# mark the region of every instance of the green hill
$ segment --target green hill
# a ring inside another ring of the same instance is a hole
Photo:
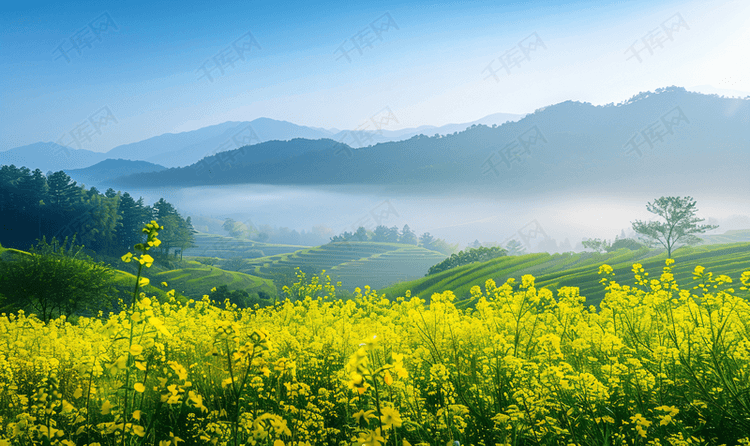
[[[307,274],[318,274],[324,269],[334,282],[341,281],[343,288],[350,290],[367,285],[372,287],[389,285],[394,282],[413,279],[424,276],[429,267],[445,259],[444,254],[411,245],[376,242],[336,242],[316,247],[299,250],[292,253],[280,254],[245,260],[240,270],[251,275],[275,280],[278,286],[289,284],[297,267]]]
[[[262,291],[272,296],[276,296],[276,288],[271,280],[253,276],[240,272],[226,271],[216,267],[203,265],[195,261],[188,261],[189,267],[160,272],[155,274],[145,274],[150,278],[152,283],[166,282],[169,289],[175,289],[177,293],[198,300],[205,294],[210,294],[211,288],[226,285],[229,290],[245,290],[250,293]]]
[[[460,302],[457,306],[464,308],[472,306],[474,302],[469,299],[471,286],[478,285],[484,289],[485,280],[492,279],[499,286],[512,277],[519,281],[524,274],[533,274],[537,288],[548,288],[555,292],[559,287],[568,286],[579,287],[581,296],[586,296],[588,304],[598,305],[607,293],[599,282],[598,267],[603,264],[612,265],[617,283],[633,285],[632,263],[641,263],[651,277],[657,277],[661,274],[667,254],[662,250],[650,250],[644,248],[637,251],[623,249],[610,253],[568,253],[551,255],[546,253],[502,257],[485,262],[467,265],[409,282],[396,284],[379,290],[391,297],[403,296],[408,289],[413,295],[428,300],[432,294],[452,290]],[[715,273],[728,275],[737,282],[741,273],[750,269],[750,243],[739,243],[683,247],[673,252],[672,257],[675,261],[673,273],[678,283],[685,287],[691,283],[694,267],[700,265]]]
[[[470,298],[470,290],[475,284],[483,288],[486,280],[493,279],[498,286],[511,277],[519,281],[524,274],[533,274],[538,288],[546,287],[554,291],[563,286],[577,286],[589,304],[596,305],[605,297],[605,291],[599,280],[598,267],[603,264],[612,265],[619,283],[633,285],[632,263],[641,263],[651,277],[659,277],[667,254],[662,250],[642,249],[635,251],[624,249],[609,253],[570,253],[558,254],[538,253],[519,256],[505,256],[485,262],[470,264],[424,277],[429,267],[445,259],[444,254],[411,245],[373,242],[336,242],[318,247],[244,260],[239,271],[228,271],[189,259],[181,263],[182,267],[168,270],[155,268],[143,271],[152,283],[142,290],[148,295],[166,298],[166,290],[175,289],[178,297],[199,299],[213,288],[225,285],[231,290],[245,290],[251,293],[264,292],[275,297],[278,287],[294,282],[294,274],[297,267],[309,275],[325,270],[335,282],[341,281],[344,289],[351,290],[368,285],[391,297],[404,296],[407,291],[429,301],[431,294],[451,290],[457,296],[461,309],[475,304]],[[750,242],[683,247],[673,252],[675,263],[673,270],[676,280],[685,288],[691,283],[694,267],[700,265],[717,274],[725,274],[737,281],[742,272],[750,269]],[[126,301],[136,278],[131,272],[115,270],[116,286]],[[10,261],[27,252],[0,247],[0,260]],[[168,283],[167,289],[161,286],[162,281]]]
[[[216,267],[207,266],[194,261],[187,261],[182,263],[187,267],[169,270],[164,270],[155,264],[152,268],[143,268],[142,276],[149,278],[150,284],[140,289],[149,296],[155,296],[162,300],[167,300],[167,291],[174,289],[178,299],[191,299],[199,300],[214,287],[226,285],[229,290],[244,290],[250,293],[264,292],[271,296],[276,296],[276,288],[272,280],[253,276],[240,272],[226,271]],[[115,287],[118,291],[118,297],[127,302],[132,294],[136,276],[131,272],[113,268]],[[25,251],[0,247],[0,261],[12,261],[31,254]],[[168,287],[161,286],[161,282],[166,282]]]
[[[4,248],[0,245],[0,260],[6,260],[4,261],[13,260],[21,257],[30,255],[28,252],[12,248]]]

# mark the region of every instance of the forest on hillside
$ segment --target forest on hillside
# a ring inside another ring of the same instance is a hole
[[[19,168],[14,165],[3,165],[0,169],[0,215],[4,216],[0,229],[0,245],[27,250],[38,239],[61,239],[77,235],[77,240],[87,248],[100,254],[119,256],[122,250],[132,249],[133,244],[142,242],[142,226],[152,220],[158,221],[167,228],[162,235],[162,244],[156,252],[164,256],[174,253],[175,249],[186,249],[193,245],[193,229],[190,217],[183,218],[173,205],[162,198],[152,205],[145,204],[142,198],[136,200],[126,192],[122,193],[109,188],[103,193],[93,187],[88,189],[83,185],[78,185],[63,171],[43,173],[38,169],[32,171],[26,167]]]

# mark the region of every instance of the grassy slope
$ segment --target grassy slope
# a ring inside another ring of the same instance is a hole
[[[412,294],[427,300],[433,293],[452,290],[459,299],[468,299],[472,285],[478,285],[484,289],[486,279],[493,279],[498,286],[513,276],[517,281],[525,274],[535,275],[537,288],[547,287],[553,290],[563,286],[578,286],[582,295],[587,297],[587,303],[596,305],[605,297],[605,290],[599,282],[598,267],[606,263],[613,267],[616,275],[615,280],[622,284],[633,285],[632,263],[641,263],[650,277],[659,278],[667,255],[664,251],[642,249],[638,251],[621,250],[605,254],[587,253],[550,255],[545,253],[503,257],[484,262],[467,265],[406,283],[397,284],[380,290],[391,297],[402,296],[410,289]],[[701,265],[716,275],[721,274],[729,275],[736,283],[743,271],[750,270],[750,243],[738,243],[679,248],[671,256],[676,262],[672,270],[677,281],[684,289],[692,285],[692,272],[697,265]],[[459,305],[465,307],[473,305],[472,300],[466,300]]]
[[[11,260],[20,256],[31,255],[27,252],[12,248],[8,248],[0,247],[0,260]]]

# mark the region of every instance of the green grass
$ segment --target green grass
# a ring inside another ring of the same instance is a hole
[[[114,270],[114,277],[115,287],[118,291],[118,297],[125,302],[130,302],[133,295],[134,285],[136,281],[136,276],[128,272],[118,270]],[[139,288],[139,292],[144,292],[148,296],[155,296],[162,302],[166,302],[170,299],[167,296],[167,292],[173,288],[164,288],[159,283],[149,277],[147,273],[145,276],[151,279],[149,285]],[[176,298],[183,300],[187,300],[186,296],[176,295]]]
[[[395,284],[379,290],[391,297],[404,296],[408,289],[413,295],[428,300],[432,294],[452,290],[460,302],[456,305],[465,309],[476,303],[469,299],[471,286],[478,285],[484,290],[485,281],[492,278],[499,286],[512,277],[519,281],[524,274],[533,274],[537,288],[548,288],[555,292],[559,287],[568,286],[580,287],[580,295],[587,297],[587,304],[598,305],[605,296],[606,291],[599,281],[598,267],[604,263],[612,266],[616,274],[614,280],[621,284],[634,285],[632,263],[641,263],[652,278],[659,278],[667,256],[663,250],[649,250],[645,248],[637,251],[623,249],[610,253],[549,254],[545,253],[503,257],[484,262],[467,265],[409,282]],[[678,284],[688,284],[692,282],[692,272],[696,266],[701,265],[716,275],[725,273],[738,283],[741,272],[750,270],[750,242],[739,243],[704,245],[680,248],[672,253],[672,257],[676,262],[672,269]]]

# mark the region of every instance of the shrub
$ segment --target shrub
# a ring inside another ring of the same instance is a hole
[[[506,255],[507,251],[499,247],[481,247],[467,250],[466,252],[462,251],[457,254],[453,254],[447,259],[442,262],[435,265],[430,268],[426,276],[475,262],[482,262]]]
[[[207,266],[213,266],[217,264],[220,260],[219,258],[215,257],[199,257],[201,258],[196,258],[195,260],[200,263]]]
[[[229,271],[239,271],[245,267],[245,259],[238,257],[233,257],[232,259],[226,260],[221,264],[220,268]]]
[[[252,249],[245,252],[245,257],[248,258],[255,258],[264,257],[265,255],[263,251],[259,249]]]
[[[14,261],[0,261],[0,285],[4,298],[2,302],[3,311],[14,312],[21,310],[35,313],[44,322],[61,315],[70,316],[74,314],[91,314],[112,303],[116,292],[113,285],[113,271],[104,262],[94,263],[89,257],[82,253],[82,246],[74,246],[74,238],[70,244],[70,249],[66,252],[67,237],[61,246],[54,237],[50,246],[43,237],[36,247],[32,247],[30,256],[20,256]]]
[[[262,291],[255,293],[250,293],[245,290],[229,290],[227,285],[222,285],[213,289],[210,298],[218,304],[222,304],[228,300],[230,304],[235,305],[239,308],[252,308],[255,304],[259,304],[262,308],[272,303],[268,294]],[[265,299],[259,295],[262,293]]]
[[[646,246],[634,239],[626,238],[622,238],[624,239],[619,239],[606,248],[606,252],[613,252],[619,249],[624,248],[635,251]]]

